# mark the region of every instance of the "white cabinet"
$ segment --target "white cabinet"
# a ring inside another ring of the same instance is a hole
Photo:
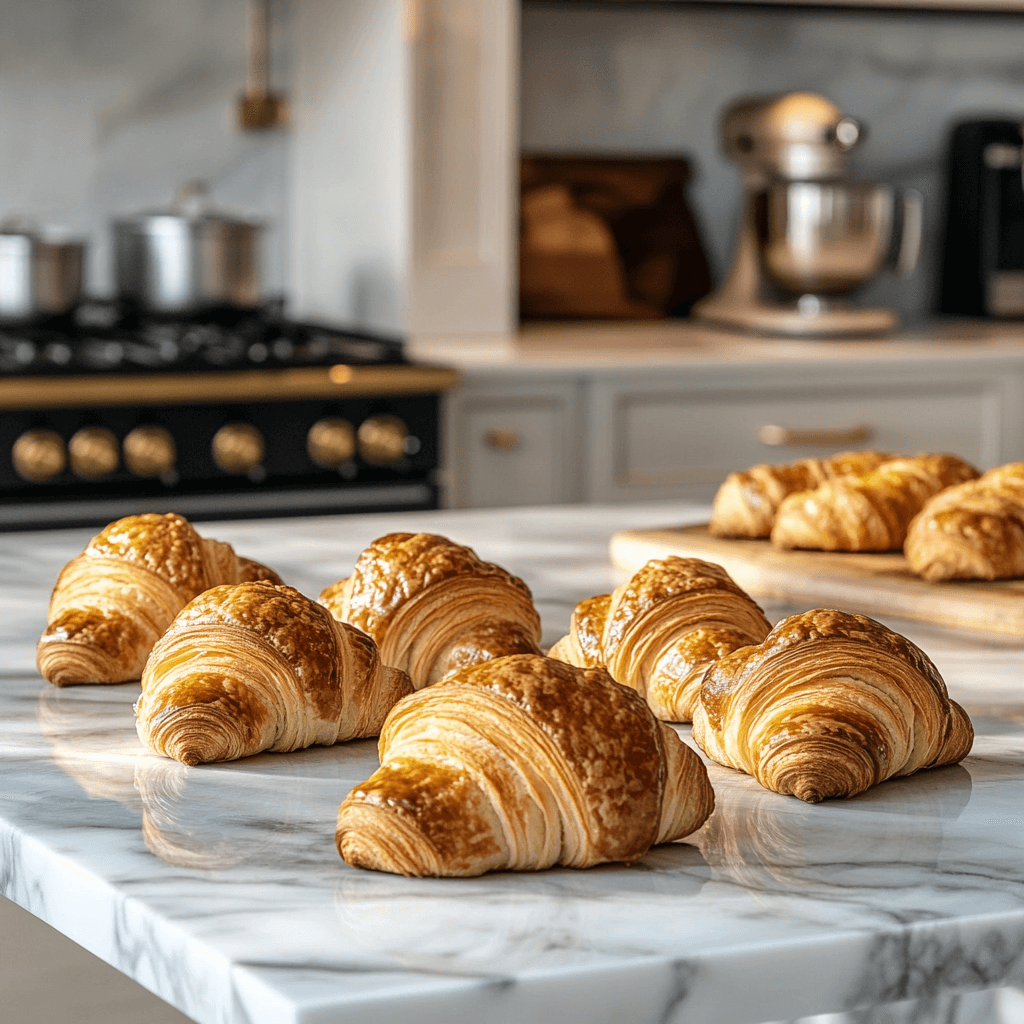
[[[758,366],[705,363],[661,366],[645,371],[599,367],[548,374],[508,371],[474,379],[449,397],[447,405],[447,502],[456,507],[684,499],[710,500],[728,472],[762,462],[788,462],[807,456],[828,456],[843,450],[869,447],[909,454],[927,450],[955,453],[981,468],[1024,457],[1024,353],[1010,361],[892,361],[860,365],[807,361]]]
[[[445,412],[447,493],[448,504],[458,507],[486,507],[567,503],[581,500],[582,438],[581,405],[578,386],[573,382],[511,382],[471,385],[451,395]]]

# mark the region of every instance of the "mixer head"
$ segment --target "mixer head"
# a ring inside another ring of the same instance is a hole
[[[858,121],[846,115],[827,98],[813,93],[795,92],[775,95],[743,98],[730,105],[723,114],[720,127],[722,148],[726,157],[740,165],[752,183],[761,183],[772,178],[809,181],[844,177],[846,156],[864,136],[864,129]]]

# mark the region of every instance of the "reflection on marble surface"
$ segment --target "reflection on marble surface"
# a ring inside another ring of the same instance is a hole
[[[135,733],[132,712],[138,684],[56,690],[35,675],[30,657],[56,571],[86,539],[79,530],[0,538],[0,890],[204,1024],[442,1021],[703,1022],[733,1024],[810,1019],[817,1024],[1022,1023],[1020,985],[1024,980],[1024,701],[1019,682],[1024,644],[977,639],[892,621],[933,657],[953,693],[975,717],[978,741],[964,764],[887,782],[855,799],[812,806],[764,790],[749,777],[711,764],[718,808],[704,828],[683,841],[654,849],[637,864],[462,880],[413,880],[350,869],[333,849],[337,804],[378,764],[373,740],[189,768],[144,750]],[[563,634],[576,601],[615,584],[606,549],[612,530],[694,520],[702,509],[651,507],[411,514],[217,525],[209,530],[276,566],[286,580],[310,595],[348,571],[366,542],[392,528],[445,532],[528,580],[541,608],[547,643]],[[773,621],[796,609],[768,607]]]

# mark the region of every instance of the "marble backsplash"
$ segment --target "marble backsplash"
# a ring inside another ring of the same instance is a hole
[[[738,202],[739,175],[718,153],[717,122],[720,111],[735,96],[807,89],[825,94],[869,127],[868,137],[853,161],[853,176],[919,189],[925,199],[925,234],[921,265],[909,281],[880,280],[862,298],[896,306],[906,318],[914,319],[929,310],[936,277],[943,196],[943,164],[948,128],[954,121],[981,115],[1024,117],[1024,14],[988,14],[941,11],[894,11],[673,3],[639,4],[589,4],[527,1],[522,22],[522,148],[528,153],[686,153],[694,159],[697,175],[690,191],[716,280],[728,266]]]
[[[169,205],[180,182],[196,176],[210,180],[214,205],[265,222],[264,273],[266,290],[279,293],[286,285],[287,135],[280,133],[242,133],[235,128],[235,100],[244,87],[248,0],[0,0],[0,217],[21,216],[44,226],[58,226],[88,239],[87,289],[91,294],[106,295],[113,291],[110,219],[116,215]],[[289,80],[288,6],[281,0],[274,4],[275,79]]]

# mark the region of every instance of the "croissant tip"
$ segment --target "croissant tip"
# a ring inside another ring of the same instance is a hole
[[[179,752],[176,756],[179,761],[187,766],[195,766],[199,764],[201,760],[200,754],[196,750],[189,749]]]
[[[823,794],[814,789],[806,788],[794,792],[793,794],[803,801],[808,803],[815,804],[821,802],[824,798]]]

